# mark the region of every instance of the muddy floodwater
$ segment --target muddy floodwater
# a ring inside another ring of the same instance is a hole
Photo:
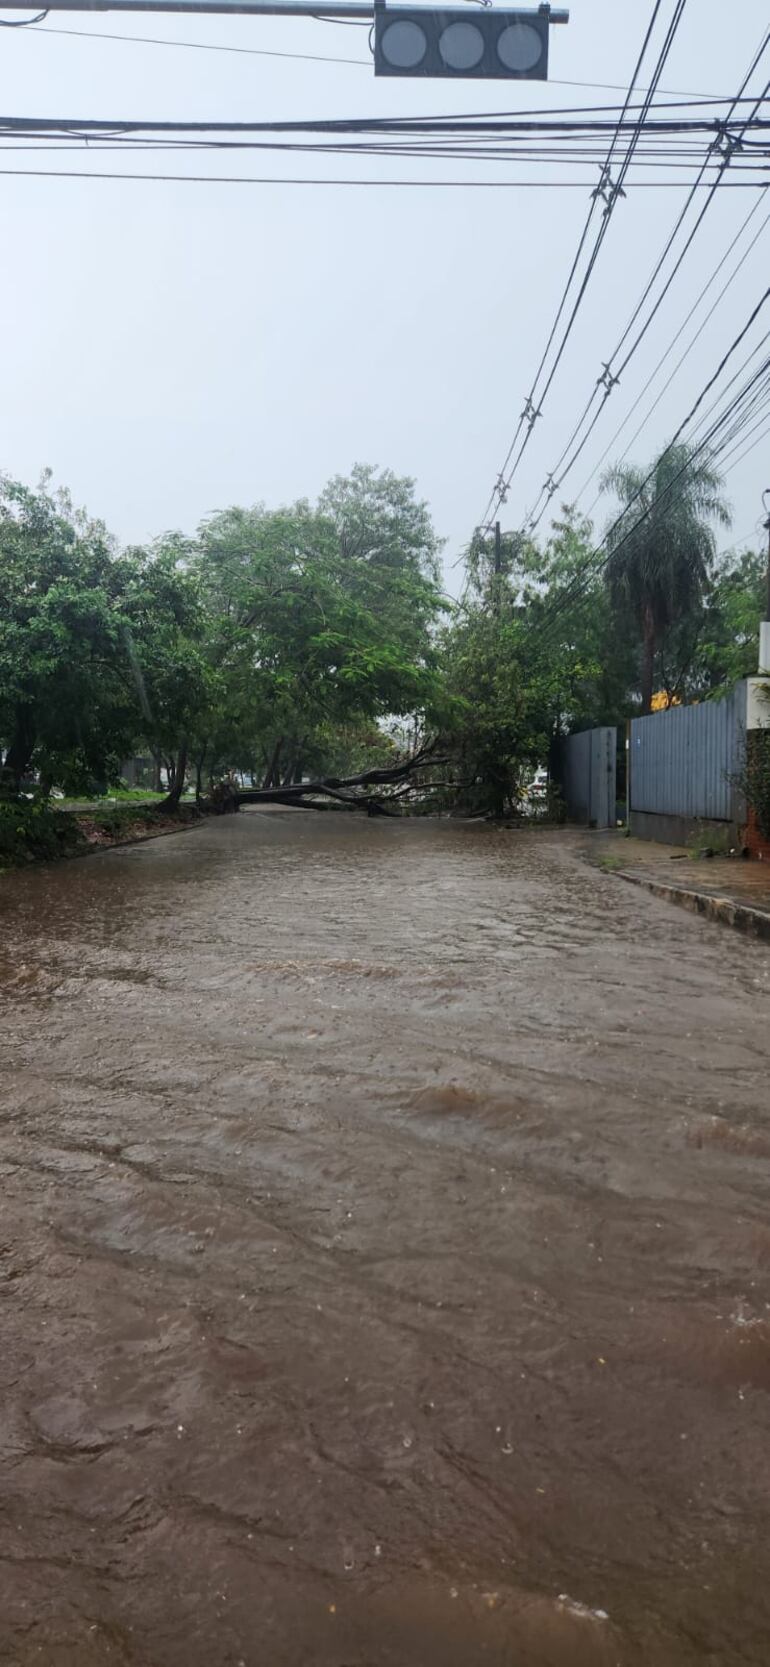
[[[744,1667],[770,1663],[770,950],[678,911],[580,860],[580,838],[462,825],[366,821],[339,814],[249,812],[146,845],[0,879],[2,1070],[0,1140],[0,1663],[20,1667]]]

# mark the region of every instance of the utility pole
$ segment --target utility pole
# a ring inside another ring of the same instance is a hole
[[[770,511],[762,524],[767,533],[766,593],[765,610],[765,621],[770,623]],[[770,495],[770,487],[763,494],[763,508],[768,512],[768,507],[767,500]]]
[[[493,607],[495,615],[499,617],[501,610],[501,585],[500,581],[502,573],[502,553],[501,530],[500,522],[495,522],[494,538],[494,572],[493,595]]]
[[[767,535],[766,580],[765,611],[759,630],[760,642],[758,671],[760,676],[767,677],[770,673],[770,507],[767,500],[770,496],[770,487],[763,494],[762,501],[766,516],[763,525]],[[759,727],[765,727],[763,722]]]

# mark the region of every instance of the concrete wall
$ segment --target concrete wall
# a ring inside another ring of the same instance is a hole
[[[630,810],[629,830],[635,837],[672,845],[684,846],[713,837],[715,845],[721,848],[727,842],[728,848],[741,849],[744,841],[743,833],[739,823],[725,820],[654,814]]]

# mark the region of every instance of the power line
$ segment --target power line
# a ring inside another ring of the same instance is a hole
[[[745,338],[770,296],[770,287],[765,291],[746,322],[727,350],[662,454],[655,462],[635,492],[608,529],[600,543],[589,555],[569,586],[557,599],[549,615],[539,621],[539,630],[550,619],[554,620],[570,604],[581,597],[588,585],[608,563],[610,554],[596,562],[613,535],[654,478],[663,458],[670,455],[728,363]],[[666,495],[706,447],[710,446],[714,438],[749,397],[770,368],[770,357],[764,362],[730,403],[720,417],[716,418],[704,437],[690,453],[682,467],[675,475],[657,501]],[[652,504],[629,531],[621,542],[626,541],[651,511]],[[742,365],[727,387],[741,374]],[[759,346],[770,337],[769,331]],[[756,346],[749,358],[759,350]]]
[[[536,145],[499,141],[505,130],[498,128],[494,133],[471,134],[471,143],[465,140],[461,127],[431,129],[428,124],[415,131],[372,130],[365,124],[352,128],[347,124],[312,124],[224,123],[209,127],[202,123],[113,123],[100,122],[92,128],[73,120],[45,121],[22,118],[0,118],[0,148],[97,150],[191,150],[262,149],[316,154],[392,156],[440,160],[467,160],[509,164],[520,161],[580,166],[592,155],[584,146],[571,153]],[[651,172],[676,172],[681,165],[689,171],[689,161],[678,162],[679,150],[655,145],[637,151],[637,159]],[[764,160],[752,158],[743,166],[746,173],[758,172],[763,184],[767,173]],[[763,153],[770,157],[770,121]],[[18,138],[30,142],[21,147],[10,141]],[[676,125],[665,129],[666,135],[678,132]]]
[[[606,136],[614,143],[627,134],[638,144],[640,137],[664,138],[670,136],[722,138],[736,151],[744,146],[744,135],[752,131],[767,132],[770,119],[758,117],[757,111],[764,98],[733,98],[728,116],[719,113],[723,100],[703,100],[698,103],[666,102],[655,107],[658,112],[698,111],[704,114],[648,116],[645,105],[630,105],[618,117],[615,106],[558,107],[539,114],[517,111],[491,112],[483,116],[461,113],[403,117],[357,117],[278,120],[197,120],[62,116],[1,116],[0,127],[9,130],[45,134],[67,131],[89,135],[144,132],[238,133],[242,132],[425,135],[471,135],[482,140],[514,136],[557,140],[592,137],[598,146]],[[753,105],[750,114],[734,116],[734,111],[741,102]],[[640,119],[644,117],[644,132],[640,135]]]
[[[599,198],[598,190],[592,193],[588,213],[557,309],[556,314],[531,386],[495,486],[485,506],[479,525],[485,525],[493,513],[504,501],[514,472],[520,461],[539,415],[542,402],[537,393],[539,381],[556,334],[576,274]],[[627,111],[660,7],[661,0],[657,0],[625,98],[623,107],[607,153],[604,173],[609,173],[610,163],[623,119]],[[526,423],[524,440],[512,468],[511,461]],[[561,349],[562,354],[575,316],[575,311],[563,339]],[[578,299],[579,305],[584,289]]]
[[[623,183],[652,100],[686,4],[686,0],[677,0],[670,24],[654,70],[651,85],[648,89],[616,181],[611,180],[611,163],[621,130],[663,1],[655,0],[653,11],[632,76],[615,132],[611,139],[599,185],[593,193],[587,217],[557,310],[555,319],[506,457],[481,518],[482,527],[506,499],[512,480],[521,461],[564,352],[589,282],[616,203],[623,190]],[[604,211],[596,240],[544,387],[539,391],[539,383],[577,272],[600,197],[604,202]]]
[[[583,599],[591,583],[607,566],[611,556],[626,543],[642,523],[666,499],[677,484],[692,467],[698,456],[710,447],[721,426],[728,420],[732,412],[759,378],[767,373],[770,363],[767,358],[744,390],[736,397],[726,412],[716,420],[703,439],[691,452],[680,468],[629,529],[620,541],[598,562],[590,558],[583,565],[582,574],[577,574],[577,584],[573,583],[557,600],[550,616],[546,613],[545,624],[553,624],[565,608]],[[601,552],[627,515],[630,507],[637,501],[655,474],[660,462],[659,458],[630,501],[619,514],[592,555],[601,557]],[[713,454],[715,461],[719,455],[718,447]],[[665,452],[669,452],[676,442],[674,440]]]
[[[66,29],[57,26],[40,28],[35,32],[40,36],[55,35],[65,37],[103,40],[121,43],[137,44],[254,56],[262,56],[350,65],[371,69],[373,59],[351,59],[314,54],[292,53],[238,46],[120,34],[114,32]],[[549,85],[578,87],[590,90],[624,91],[623,85],[574,80],[557,80],[549,77]],[[670,91],[674,96],[697,97],[703,95],[690,95],[680,90],[660,89],[667,97]]]
[[[740,147],[744,134],[730,135],[723,151],[718,178],[710,182],[708,195],[668,277],[616,373],[613,367],[660,274],[698,189],[704,183],[709,157],[705,159],[641,295],[620,338],[608,360],[604,361],[602,370],[555,466],[548,473],[538,499],[544,498],[542,506],[529,522],[531,531],[538,526],[552,496],[559,488],[581,454],[611,394],[643,340],[663,302],[690,248],[736,149]],[[732,116],[768,46],[770,33],[768,29],[759,44],[728,113],[728,120]],[[586,431],[578,443],[578,438],[596,400],[600,396],[600,403]],[[755,99],[749,121],[756,115],[768,91],[769,82],[759,99]]]
[[[0,132],[0,152],[36,154],[66,153],[79,155],[128,154],[148,153],[164,155],[175,152],[185,154],[265,151],[316,156],[386,157],[431,161],[481,161],[508,165],[515,162],[551,163],[558,160],[562,166],[583,166],[585,158],[557,157],[513,148],[509,151],[488,153],[460,146],[443,147],[360,144],[313,144],[244,139],[218,140],[175,138],[148,140],[131,136],[93,140],[73,136],[69,143],[47,138],[44,143],[7,141]],[[675,173],[689,168],[689,164],[645,158],[645,167],[652,173]],[[765,175],[768,170],[761,168],[757,183],[759,190],[766,190]],[[643,181],[635,180],[633,185],[657,183],[651,179]],[[749,175],[756,170],[751,168],[744,171]]]
[[[621,461],[625,458],[656,409],[729,288],[744,265],[770,220],[768,215],[733,269],[718,295],[666,382],[621,455]],[[578,504],[591,479],[596,475],[673,350],[674,343],[669,343],[647,380],[633,406],[626,415],[575,499]],[[689,309],[688,318],[692,320],[703,300],[761,205],[761,198],[757,198],[718,264],[712,272],[693,306]],[[587,512],[590,517],[597,500],[595,497]]]
[[[254,56],[278,57],[292,60],[322,62],[371,68],[372,60],[343,58],[314,54],[292,53],[219,44],[130,35],[113,32],[69,29],[52,26],[34,30],[38,36],[55,35],[65,37],[114,41],[121,43],[137,44]],[[625,92],[623,84],[601,83],[571,79],[558,79],[549,77],[549,85],[578,87],[590,90]],[[674,89],[660,89],[664,96],[699,97],[705,96]],[[49,13],[43,12],[38,19],[24,20],[32,23],[42,22]],[[646,92],[648,88],[640,87],[639,92]]]
[[[76,38],[103,40],[135,44],[187,49],[211,52],[315,62],[372,68],[372,57],[365,60],[330,56],[311,53],[298,53],[187,41],[176,41],[153,37],[144,37],[89,30],[79,30],[45,27],[36,32],[41,36],[55,35]]]
[[[259,176],[237,175],[233,176],[147,173],[132,173],[119,171],[0,168],[0,175],[7,177],[118,180],[138,182],[163,183],[334,187],[343,186],[375,188],[493,190],[542,189],[585,189],[589,182],[577,180],[547,180],[535,179],[489,180],[380,178]],[[637,181],[633,189],[682,189],[677,181]],[[767,189],[763,182],[736,181],[726,189]]]
[[[35,16],[17,20],[8,20],[0,19],[0,27],[11,29],[21,29],[28,28],[43,22],[48,15],[48,10],[44,10]]]
[[[751,443],[741,452],[739,456],[734,457],[728,468],[731,470],[739,466],[751,452],[755,450],[758,445],[770,435],[770,424],[767,424]]]

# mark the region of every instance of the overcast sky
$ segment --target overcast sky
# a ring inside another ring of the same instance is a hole
[[[588,206],[588,189],[501,191],[169,183],[5,177],[0,182],[5,233],[0,279],[3,331],[0,467],[32,483],[44,465],[124,541],[142,541],[169,527],[192,529],[204,515],[227,504],[315,497],[327,479],[361,459],[413,475],[446,542],[447,581],[457,589],[452,564],[484,509],[546,339]],[[610,101],[617,96],[589,83],[628,83],[653,0],[572,0],[570,25],[551,30],[550,84],[374,80],[365,30],[308,20],[57,13],[37,27],[2,32],[4,108],[9,115],[166,119],[278,119],[530,109]],[[637,190],[617,207],[577,327],[505,512],[504,525],[520,524],[624,325],[682,199],[679,189]],[[564,495],[576,496],[668,343],[683,342],[693,300],[754,202],[753,191],[720,191],[653,330],[612,399]],[[735,91],[766,26],[767,0],[690,0],[664,79],[666,88],[714,95]],[[1,160],[9,168],[87,168],[234,174],[393,177],[394,161],[249,155],[133,156],[10,151]],[[767,285],[768,237],[764,234],[632,451],[641,463],[669,437]],[[752,536],[770,477],[770,438],[728,477],[737,540]],[[61,28],[253,49],[241,54],[63,35]],[[251,54],[254,49],[361,60],[339,64]],[[491,178],[491,165],[457,163],[445,177]],[[428,177],[430,164],[399,164],[405,177]],[[534,175],[531,165],[499,167],[496,176]],[[590,479],[580,507],[589,507],[597,485]],[[637,424],[632,421],[611,455],[617,455]]]

